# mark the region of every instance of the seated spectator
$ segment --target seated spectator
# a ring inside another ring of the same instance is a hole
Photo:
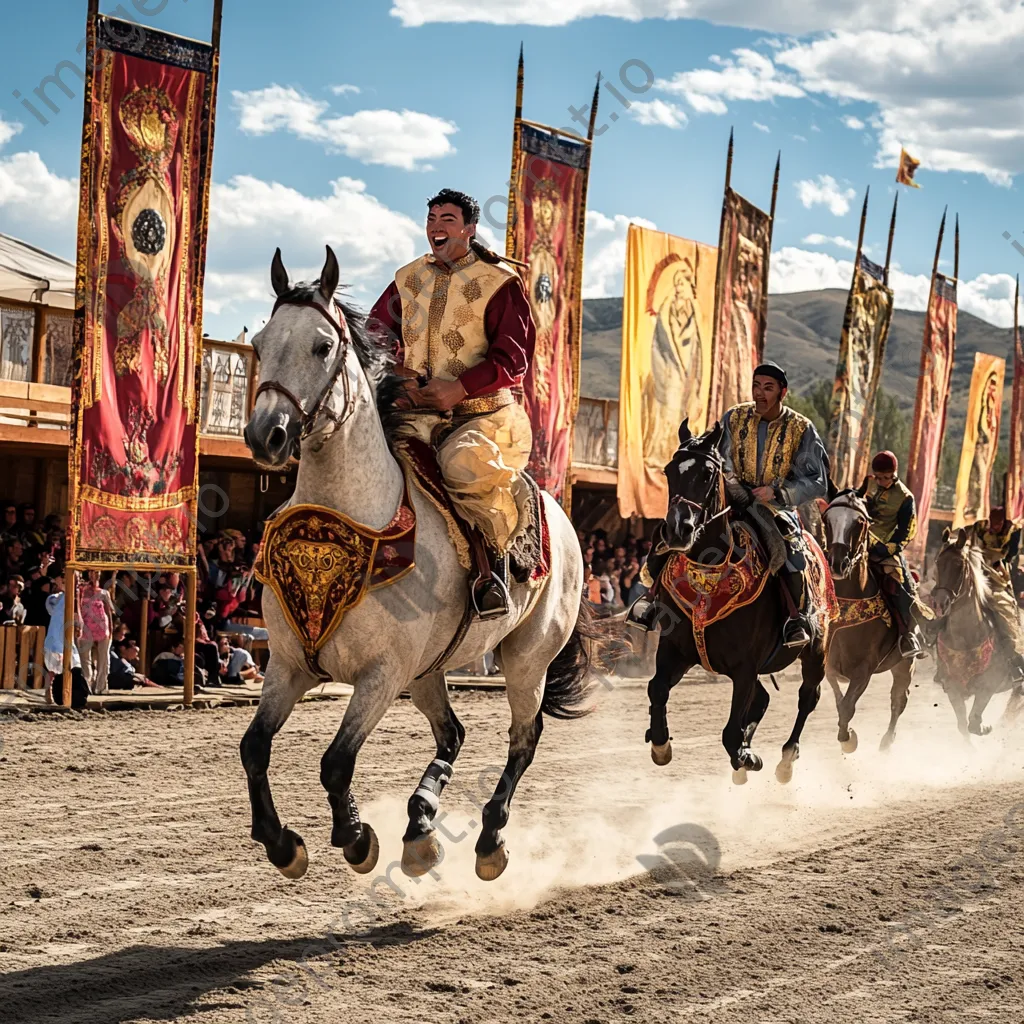
[[[10,577],[6,586],[0,596],[0,622],[25,625],[28,611],[20,599],[25,585],[24,580],[19,574]]]
[[[641,568],[639,560],[634,556],[629,560],[621,578],[620,588],[623,604],[628,608],[640,596],[647,591],[640,578]]]
[[[27,567],[24,547],[20,539],[16,536],[11,536],[6,543],[6,561],[4,567],[4,575],[8,578],[15,575],[23,577]]]
[[[219,641],[219,647],[220,659],[223,671],[222,678],[225,685],[238,686],[246,682],[256,681],[260,682],[263,678],[249,651],[243,648],[233,646],[228,636],[222,636]]]
[[[168,580],[164,579],[158,585],[155,599],[150,599],[149,614],[150,628],[183,635],[183,615],[182,604]]]
[[[205,678],[205,686],[215,687],[221,685],[222,667],[218,647],[211,639],[204,620],[211,621],[216,612],[215,606],[207,605],[202,612],[197,610],[196,615],[195,638],[195,665],[202,670]]]
[[[170,649],[162,652],[154,658],[150,670],[153,681],[156,685],[176,687],[183,686],[184,676],[184,641],[178,640]]]
[[[124,635],[116,640],[112,652],[108,677],[109,688],[113,690],[130,690],[137,686],[152,685],[138,669],[138,665],[140,653],[136,641]]]
[[[228,584],[235,569],[234,561],[235,551],[235,544],[232,538],[222,535],[217,540],[214,557],[209,560],[209,586],[215,592]]]
[[[219,629],[230,619],[231,615],[247,600],[248,594],[247,589],[252,577],[252,569],[243,572],[236,570],[229,582],[216,590],[215,597],[217,608],[217,624]]]
[[[16,505],[12,502],[5,502],[3,505],[3,518],[0,524],[0,541],[5,545],[9,544],[11,540],[19,537],[18,522],[18,513]]]
[[[25,624],[32,626],[48,626],[50,617],[46,609],[46,600],[52,592],[52,580],[46,573],[47,566],[45,561],[49,556],[43,553],[44,562],[29,569],[26,589],[22,597],[26,610]]]
[[[30,503],[25,503],[21,506],[18,527],[18,534],[24,546],[34,557],[45,547],[45,537],[36,520],[36,510],[34,505]]]

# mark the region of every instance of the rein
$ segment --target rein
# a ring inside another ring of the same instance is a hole
[[[944,591],[950,595],[950,611],[955,602],[959,600],[964,591],[964,588],[971,574],[968,559],[965,555],[961,560],[961,569],[960,576],[955,589],[939,585],[933,588],[932,594],[933,598],[936,591]]]
[[[712,482],[701,502],[694,501],[680,494],[670,496],[669,507],[684,505],[703,514],[710,503],[713,492],[718,489],[718,502],[721,506],[720,510],[709,517],[701,520],[694,528],[694,537],[691,548],[701,534],[716,520],[728,514],[730,509],[726,499],[725,479],[721,460],[715,453],[694,452],[695,455],[702,455],[708,462],[713,463],[717,471],[717,479]],[[673,548],[662,539],[656,547],[656,553],[663,553],[677,549]]]
[[[331,301],[331,310],[339,314],[337,320],[328,309],[312,300],[288,300],[278,299],[273,308],[271,318],[282,305],[313,308],[323,316],[334,329],[339,341],[339,350],[328,378],[309,409],[304,408],[303,401],[278,381],[268,380],[260,383],[255,393],[254,399],[264,392],[278,392],[290,401],[298,411],[302,425],[299,441],[306,440],[312,433],[321,415],[325,415],[334,423],[334,433],[353,415],[349,382],[346,374],[343,378],[343,403],[340,415],[328,408],[328,403],[346,366],[350,339],[347,326],[336,302]]]
[[[836,498],[827,507],[822,515],[823,521],[831,508],[851,510],[858,515],[862,528],[861,533],[861,540],[856,553],[850,555],[850,571],[859,566],[868,554],[869,519],[864,508],[859,503],[853,504],[841,498]]]

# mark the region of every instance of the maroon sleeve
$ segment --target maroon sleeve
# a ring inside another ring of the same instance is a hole
[[[367,318],[367,330],[376,336],[390,339],[392,352],[397,361],[401,362],[402,356],[401,300],[396,281],[392,282],[373,306]]]
[[[485,329],[489,344],[487,357],[461,375],[459,379],[469,397],[493,392],[502,388],[521,386],[533,355],[536,336],[536,331],[528,301],[519,278],[514,275],[490,298],[485,315]]]

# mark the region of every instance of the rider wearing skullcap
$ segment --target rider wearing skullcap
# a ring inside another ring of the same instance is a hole
[[[917,603],[916,582],[905,560],[904,551],[917,534],[916,504],[913,494],[899,478],[897,457],[890,451],[884,450],[875,454],[871,465],[874,487],[866,496],[866,505],[871,521],[869,559],[876,569],[883,591],[895,613],[900,634],[899,649],[904,659],[923,656],[920,632],[914,618],[914,609]]]

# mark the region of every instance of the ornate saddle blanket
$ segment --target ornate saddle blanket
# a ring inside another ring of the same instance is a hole
[[[861,598],[837,598],[839,614],[833,625],[836,630],[860,625],[877,620],[883,620],[886,626],[891,628],[893,624],[893,617],[881,593],[877,593],[871,597]]]
[[[379,532],[329,508],[307,504],[290,506],[276,512],[267,523],[264,538],[254,569],[255,576],[275,593],[292,628],[302,642],[308,667],[322,678],[328,678],[319,665],[318,652],[340,625],[346,611],[359,604],[368,592],[392,584],[414,569],[416,518],[409,496],[407,477],[398,511],[390,523]]]
[[[771,574],[764,551],[749,529],[734,527],[734,545],[723,564],[713,565],[696,562],[679,551],[672,554],[661,576],[662,585],[674,602],[689,619],[702,666],[708,671],[715,672],[708,659],[705,637],[705,628],[726,618],[737,610],[754,602],[761,594]],[[840,612],[823,554],[813,538],[805,533],[804,538],[808,548],[807,569],[808,613],[822,635],[826,635],[830,624]]]
[[[966,689],[970,680],[986,671],[990,666],[994,650],[994,637],[990,635],[979,647],[964,650],[950,647],[941,633],[938,638],[938,655],[945,680],[951,682],[958,682]]]
[[[447,525],[449,536],[458,554],[460,565],[468,571],[472,565],[469,541],[470,527],[458,513],[447,491],[432,445],[415,436],[401,436],[392,442],[395,455],[412,473],[417,486],[443,517]],[[538,486],[526,473],[520,477],[526,485],[526,499],[519,510],[526,518],[526,524],[519,529],[509,552],[509,566],[513,578],[517,583],[538,582],[546,578],[550,571],[550,539],[546,515]]]

